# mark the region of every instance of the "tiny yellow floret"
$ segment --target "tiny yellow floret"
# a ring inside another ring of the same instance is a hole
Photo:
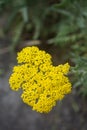
[[[54,105],[55,107],[56,103],[56,102],[63,99],[65,95],[70,93],[71,91],[71,84],[67,76],[67,74],[69,71],[70,65],[67,63],[63,65],[55,66],[53,66],[51,58],[51,57],[52,56],[44,51],[38,49],[40,48],[33,46],[32,47],[28,47],[24,48],[21,52],[18,53],[17,57],[18,65],[13,68],[13,72],[10,77],[9,79],[9,83],[12,90],[18,91],[20,89],[24,90],[21,96],[21,97],[24,103],[25,103],[32,107],[32,109],[37,111],[38,112],[42,113],[46,113],[50,112]]]

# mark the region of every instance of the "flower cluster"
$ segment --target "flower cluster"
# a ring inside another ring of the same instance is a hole
[[[21,52],[19,52],[17,57],[18,65],[13,68],[13,73],[10,77],[9,82],[12,90],[18,90],[21,88],[23,91],[21,97],[24,103],[25,103],[31,106],[33,110],[35,110],[41,113],[48,113],[50,110],[51,112],[52,107],[56,105],[56,103],[58,100],[62,100],[65,95],[71,92],[71,84],[67,76],[66,76],[68,72],[70,67],[68,63],[64,64],[65,65],[53,66],[52,63],[51,58],[50,54],[49,54],[44,51],[37,49],[39,48],[34,46],[32,47],[28,47],[24,48]]]

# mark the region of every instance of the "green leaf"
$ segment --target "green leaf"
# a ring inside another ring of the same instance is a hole
[[[22,21],[18,23],[15,27],[13,31],[13,35],[12,40],[11,50],[13,50],[16,46],[18,43],[20,39],[20,37],[22,33],[23,29],[25,25],[26,24]]]
[[[24,22],[27,23],[29,21],[28,10],[27,6],[24,7],[20,9]]]
[[[38,39],[38,38],[40,35],[41,26],[41,22],[39,18],[35,18],[33,22],[34,22],[35,28],[34,34],[33,37],[34,40]]]

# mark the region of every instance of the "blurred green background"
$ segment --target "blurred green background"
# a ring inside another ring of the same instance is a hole
[[[73,96],[71,105],[75,112],[79,112],[85,113],[85,119],[82,119],[84,117],[81,117],[82,124],[80,121],[80,125],[84,124],[83,120],[87,121],[87,113],[86,109],[87,105],[86,103],[87,99],[87,0],[33,0],[0,0],[0,65],[0,75],[2,76],[5,71],[6,66],[8,70],[9,66],[11,66],[13,61],[11,61],[11,65],[9,65],[9,58],[11,56],[13,60],[16,57],[14,56],[18,50],[19,52],[23,47],[28,46],[33,46],[31,45],[39,46],[39,48],[43,49],[52,54],[54,63],[56,65],[62,63],[68,62],[71,66],[69,76],[73,86],[72,93]],[[87,128],[85,125],[84,126],[86,127],[79,127],[75,129],[72,126],[68,128],[72,130],[86,130]],[[44,130],[48,130],[47,128],[50,128],[49,130],[57,130],[57,126],[51,127],[43,128]],[[65,129],[65,126],[64,128],[60,127],[60,130],[68,130],[67,124]],[[82,108],[81,104],[85,104],[84,111]],[[3,67],[5,63],[5,68],[3,68]],[[14,130],[18,130],[16,127]],[[28,130],[30,130],[29,127]],[[81,107],[81,112],[80,110]]]

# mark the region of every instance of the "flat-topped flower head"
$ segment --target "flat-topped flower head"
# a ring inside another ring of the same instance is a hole
[[[65,95],[70,93],[71,91],[71,84],[67,76],[67,74],[69,71],[70,65],[67,63],[63,65],[55,66],[53,66],[51,59],[51,55],[45,52],[46,51],[39,50],[39,48],[34,46],[32,47],[28,47],[24,48],[21,52],[18,53],[17,57],[18,65],[13,68],[13,72],[10,77],[9,81],[11,89],[17,91],[21,88],[23,93],[22,93],[21,97],[24,103],[25,103],[32,107],[32,109],[37,111],[38,112],[42,113],[46,113],[50,112],[54,105],[55,107],[56,103],[56,102],[63,99]]]

